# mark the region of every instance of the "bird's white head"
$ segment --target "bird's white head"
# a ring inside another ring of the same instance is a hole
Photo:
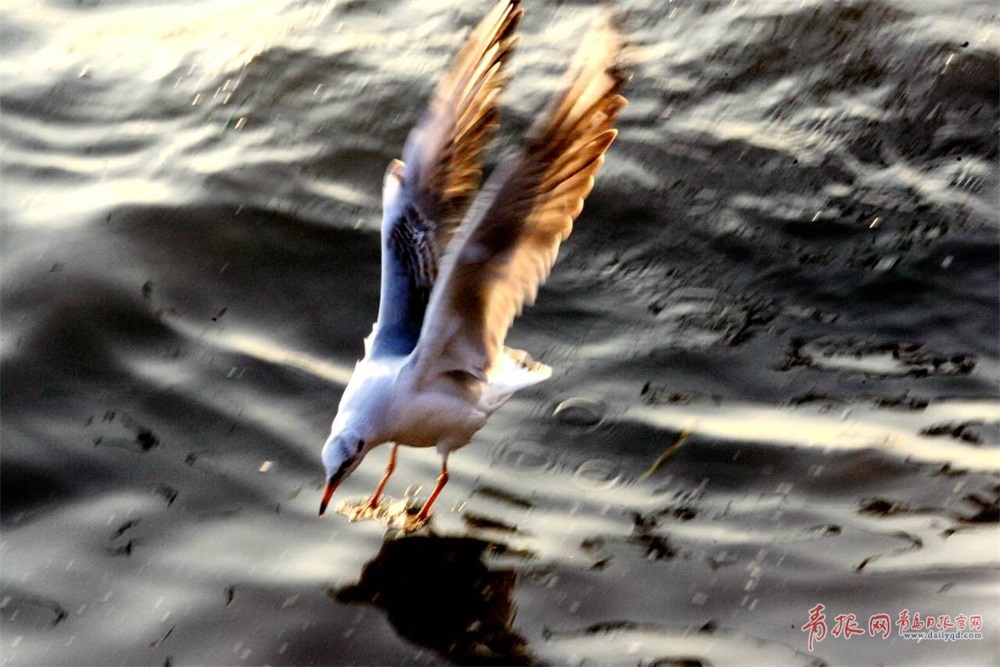
[[[358,363],[341,399],[338,411],[322,451],[322,458],[327,478],[319,514],[323,514],[336,487],[353,473],[370,450],[388,440],[385,427],[388,399],[391,393],[392,376],[386,372],[384,364],[363,360]]]
[[[347,429],[339,430],[335,428],[326,442],[322,451],[322,457],[327,479],[318,515],[322,516],[336,488],[355,471],[373,444],[365,439],[354,429]]]

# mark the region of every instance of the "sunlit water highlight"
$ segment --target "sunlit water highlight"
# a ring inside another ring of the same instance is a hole
[[[316,517],[322,474],[318,451],[377,309],[379,196],[384,165],[397,154],[433,83],[484,6],[446,2],[53,2],[7,2],[0,23],[2,280],[1,659],[5,664],[841,664],[996,664],[1000,659],[998,604],[1000,439],[997,199],[1000,56],[995,5],[987,2],[628,2],[624,25],[637,49],[620,136],[539,303],[517,323],[510,342],[554,367],[555,377],[513,399],[450,465],[451,477],[430,524],[407,536],[382,521]],[[556,84],[592,6],[528,3],[499,144],[511,145]],[[836,614],[983,615],[984,640],[948,642],[828,636],[809,653],[802,626],[817,603]],[[426,497],[439,471],[435,453],[404,448],[385,501],[393,517]],[[354,504],[372,493],[389,454],[383,447],[337,493]]]

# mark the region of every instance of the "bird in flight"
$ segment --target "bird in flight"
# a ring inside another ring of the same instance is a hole
[[[608,19],[596,21],[571,62],[563,88],[550,101],[531,126],[519,152],[497,166],[480,189],[482,152],[498,125],[498,95],[507,79],[506,65],[516,43],[515,32],[523,13],[519,0],[500,0],[473,30],[435,90],[428,109],[406,140],[402,160],[392,160],[384,176],[380,305],[372,333],[365,340],[365,357],[358,362],[344,393],[321,455],[327,478],[318,514],[323,515],[334,492],[376,445],[393,443],[386,471],[367,506],[374,510],[396,463],[398,446],[436,447],[441,457],[441,474],[415,521],[425,521],[448,479],[447,457],[465,444],[516,391],[550,378],[551,368],[504,344],[507,331],[524,306],[532,304],[590,191],[605,154],[618,132],[612,126],[627,101],[619,94],[627,77],[619,62],[624,41]]]

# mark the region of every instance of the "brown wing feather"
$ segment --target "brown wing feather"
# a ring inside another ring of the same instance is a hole
[[[446,246],[481,180],[480,154],[491,138],[497,121],[497,98],[505,79],[503,67],[516,41],[515,32],[522,14],[518,0],[500,0],[473,30],[436,89],[426,113],[408,137],[404,152],[405,165],[397,159],[391,162],[386,174],[384,202],[382,283],[378,321],[368,349],[373,354],[409,354],[418,339],[429,298]]]
[[[500,0],[482,20],[469,37],[436,89],[427,111],[408,138],[403,157],[406,167],[402,185],[403,195],[420,210],[422,217],[436,225],[435,236],[442,254],[452,231],[462,219],[481,180],[481,152],[491,139],[497,123],[498,94],[506,80],[504,65],[516,43],[515,31],[523,14],[519,0]]]
[[[618,132],[611,127],[627,101],[619,94],[627,76],[615,65],[623,45],[621,38],[610,24],[602,23],[592,31],[574,59],[564,91],[553,100],[529,134],[527,145],[519,156],[493,173],[452,243],[443,262],[415,352],[415,370],[424,383],[457,371],[487,380],[502,349],[507,330],[526,303],[530,306],[551,270],[561,242],[570,234],[574,218],[579,214],[606,152]]]

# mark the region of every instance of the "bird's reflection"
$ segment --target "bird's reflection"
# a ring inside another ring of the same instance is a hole
[[[490,542],[468,537],[456,538],[414,536],[386,541],[375,558],[366,564],[358,583],[330,592],[338,601],[350,603],[367,602],[384,609],[400,636],[437,651],[449,659],[462,664],[529,664],[532,660],[524,639],[510,628],[514,617],[513,593],[516,576],[514,570],[489,570],[483,560],[484,553],[503,548]]]

